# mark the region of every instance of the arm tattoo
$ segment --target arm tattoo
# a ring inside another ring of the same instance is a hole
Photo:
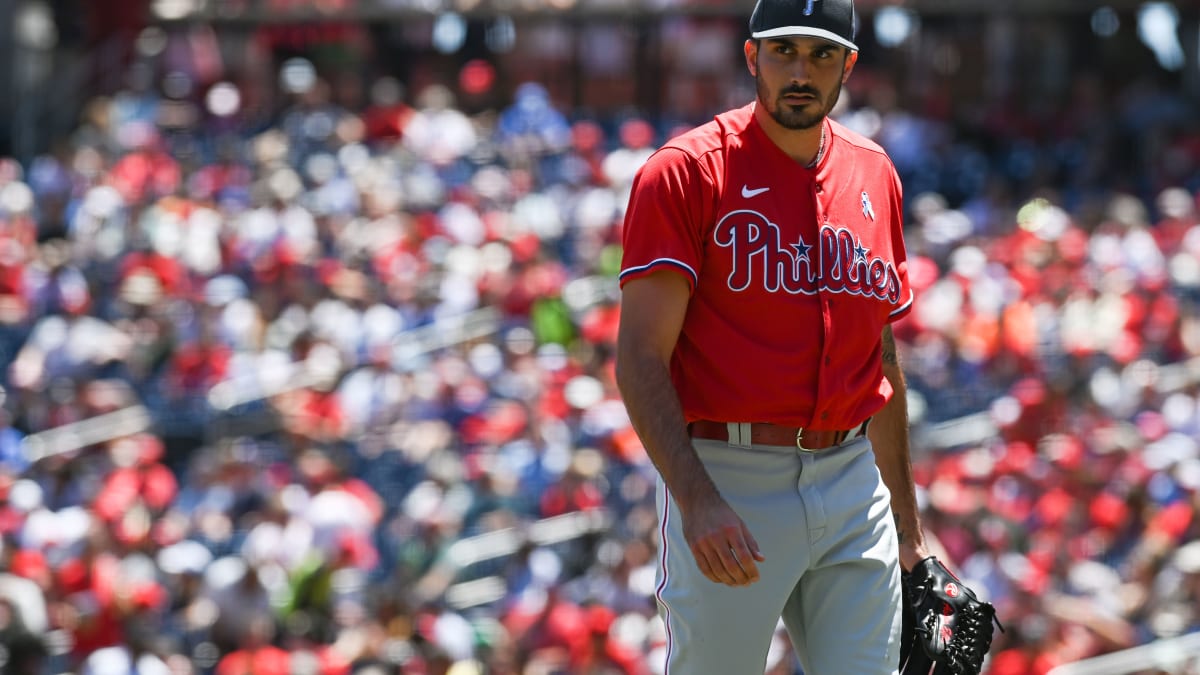
[[[893,512],[893,518],[897,534],[897,540],[898,544],[902,545],[906,542],[907,537],[900,524],[899,514]]]
[[[882,334],[882,359],[885,365],[898,365],[898,359],[896,346],[891,326],[884,326]]]

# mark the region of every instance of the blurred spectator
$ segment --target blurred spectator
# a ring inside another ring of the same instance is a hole
[[[41,636],[45,633],[44,617],[31,616],[27,618],[27,614],[35,614],[31,604],[42,601],[36,591],[16,591],[25,595],[25,607],[18,601],[7,596],[0,598],[0,644],[5,652],[5,671],[17,675],[35,675],[44,671],[48,650]],[[9,588],[7,592],[13,593],[11,579],[4,579]],[[27,623],[28,618],[33,620]]]
[[[363,114],[366,138],[372,141],[393,142],[400,138],[414,111],[404,101],[405,87],[393,77],[381,77],[372,84],[370,92],[370,103]]]
[[[402,143],[421,158],[439,168],[445,167],[465,155],[477,144],[478,136],[474,124],[465,114],[455,108],[454,94],[444,85],[430,85],[418,95],[417,109],[403,129]]]
[[[496,127],[497,139],[510,153],[520,155],[538,155],[559,153],[565,149],[570,139],[570,126],[565,116],[552,106],[548,91],[541,85],[535,82],[527,82],[516,87],[513,103],[501,112]]]

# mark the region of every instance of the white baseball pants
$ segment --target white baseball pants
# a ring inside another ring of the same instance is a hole
[[[877,470],[869,441],[864,437],[816,453],[780,446],[733,447],[724,441],[694,439],[695,448],[724,498],[746,523],[766,559],[759,565],[760,581],[741,588],[710,582],[699,570],[683,536],[680,512],[660,478],[657,493],[661,538],[656,596],[668,639],[664,675],[757,675],[764,672],[769,642],[782,616],[806,675],[895,675],[898,666],[901,598],[896,531],[890,511],[890,495]]]

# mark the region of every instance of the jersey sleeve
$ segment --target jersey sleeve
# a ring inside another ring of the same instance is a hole
[[[656,152],[643,166],[633,182],[622,233],[623,255],[619,279],[621,286],[631,280],[662,270],[671,270],[684,275],[693,293],[699,278],[704,236],[712,217],[715,189],[709,175],[693,156],[677,148],[667,147]]]
[[[915,296],[908,275],[907,255],[903,232],[904,226],[903,193],[902,184],[894,167],[889,161],[889,176],[893,187],[889,192],[889,220],[892,230],[890,237],[893,243],[893,254],[899,279],[900,291],[898,304],[893,308],[888,318],[889,324],[897,321],[907,315],[912,309]]]

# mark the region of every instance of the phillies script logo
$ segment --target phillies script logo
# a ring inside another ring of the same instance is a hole
[[[717,223],[713,236],[716,244],[731,251],[732,270],[728,279],[729,288],[734,291],[744,291],[757,281],[768,292],[784,291],[793,294],[814,294],[820,290],[874,297],[896,305],[900,300],[900,279],[894,263],[871,253],[849,230],[826,225],[820,228],[817,242],[810,244],[799,238],[794,242],[782,243],[779,227],[757,211],[739,210],[726,215]]]

